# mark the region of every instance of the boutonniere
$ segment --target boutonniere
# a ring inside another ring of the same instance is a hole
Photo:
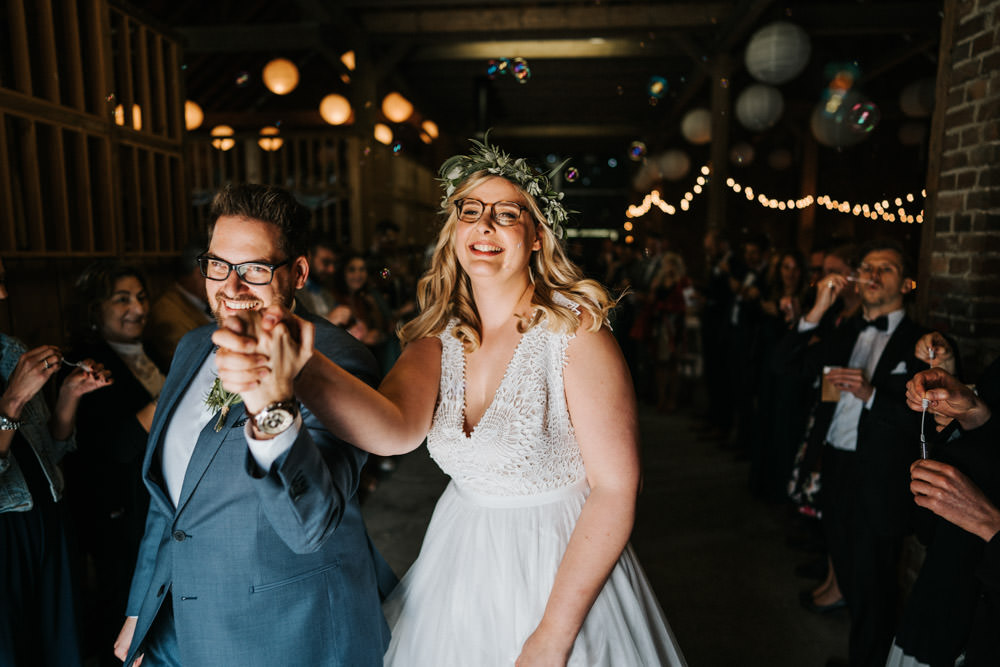
[[[205,399],[205,405],[213,412],[220,412],[219,417],[215,425],[214,429],[217,433],[221,430],[229,411],[231,407],[242,402],[242,398],[239,394],[230,392],[224,389],[219,378],[216,377],[211,389]]]

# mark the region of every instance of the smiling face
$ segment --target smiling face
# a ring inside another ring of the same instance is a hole
[[[780,266],[780,272],[782,283],[786,288],[796,288],[801,278],[801,268],[794,257],[790,255],[785,255],[782,259]]]
[[[497,177],[489,179],[469,192],[465,197],[481,201],[486,207],[478,221],[471,223],[455,221],[455,251],[459,263],[472,280],[495,277],[505,279],[527,273],[532,251],[540,249],[536,226],[529,211],[522,209],[515,223],[508,226],[498,225],[493,217],[491,205],[497,202],[512,202],[527,207],[523,194],[506,179]]]
[[[253,285],[241,280],[234,269],[225,280],[219,281],[206,279],[207,296],[218,321],[246,310],[260,310],[275,304],[291,305],[294,291],[304,286],[308,272],[308,261],[303,255],[274,270],[271,282],[266,285]],[[270,223],[232,216],[221,216],[215,223],[209,248],[206,255],[234,264],[250,262],[278,264],[289,259],[280,251],[281,232],[278,227]]]
[[[108,341],[122,343],[136,342],[141,338],[149,310],[148,298],[144,286],[136,276],[124,276],[115,280],[111,296],[100,304],[100,331],[103,338]]]
[[[344,280],[351,293],[356,292],[363,288],[367,281],[368,276],[366,263],[364,259],[359,257],[354,257],[345,265]]]

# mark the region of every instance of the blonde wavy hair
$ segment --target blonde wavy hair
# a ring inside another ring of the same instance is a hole
[[[474,299],[469,278],[458,262],[455,250],[455,229],[458,223],[457,211],[454,203],[491,178],[504,178],[484,171],[479,171],[472,174],[442,202],[442,211],[445,221],[439,235],[429,269],[420,280],[416,289],[420,314],[399,329],[399,337],[403,345],[418,339],[437,335],[444,331],[452,318],[459,320],[453,334],[470,353],[481,344],[481,321]],[[536,308],[532,317],[519,319],[518,329],[522,334],[545,319],[555,331],[572,334],[579,328],[582,319],[571,306],[557,301],[555,295],[560,293],[590,317],[588,331],[598,331],[607,321],[608,314],[617,302],[599,282],[584,277],[579,268],[569,260],[534,198],[516,183],[508,180],[523,197],[535,223],[541,248],[533,253],[529,265],[529,274],[534,287],[531,303]]]

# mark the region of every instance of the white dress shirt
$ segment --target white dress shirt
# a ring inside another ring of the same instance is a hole
[[[873,386],[872,394],[867,401],[863,401],[850,392],[842,391],[826,435],[826,442],[836,449],[847,451],[856,451],[858,426],[862,410],[871,408],[875,398],[876,390]],[[865,379],[870,382],[882,354],[891,336],[905,315],[903,308],[887,314],[888,326],[886,332],[873,327],[868,327],[860,332],[853,348],[847,367],[862,370]],[[806,322],[803,317],[798,324],[799,333],[813,330],[818,325]]]

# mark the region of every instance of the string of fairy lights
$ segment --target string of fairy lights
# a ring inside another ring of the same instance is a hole
[[[912,193],[894,198],[891,202],[887,199],[869,203],[855,203],[845,200],[838,200],[828,195],[813,196],[809,195],[796,199],[778,199],[755,191],[751,186],[742,184],[729,177],[725,183],[734,193],[743,194],[748,201],[757,201],[762,207],[778,210],[800,210],[813,205],[823,206],[828,210],[865,218],[875,221],[913,223],[923,223],[923,210],[916,214],[906,211],[906,205],[916,202],[916,196]],[[632,221],[645,215],[655,206],[667,215],[675,215],[679,211],[688,211],[694,198],[703,193],[711,172],[709,165],[703,165],[694,185],[687,191],[676,205],[663,200],[658,190],[651,190],[640,203],[627,207],[624,231],[629,232],[635,228]],[[926,198],[926,190],[921,190],[920,197]]]

